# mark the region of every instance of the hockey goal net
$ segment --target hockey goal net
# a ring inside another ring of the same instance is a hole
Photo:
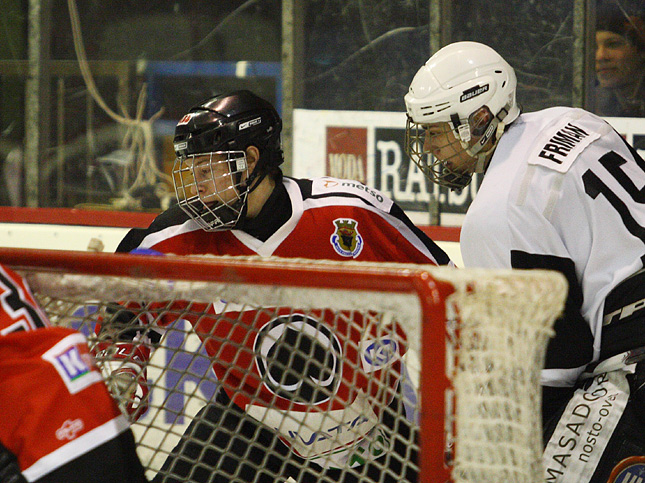
[[[1,249],[0,261],[24,275],[52,322],[81,330],[93,345],[105,338],[132,337],[132,323],[139,327],[136,340],[149,330],[165,332],[147,362],[147,408],[133,424],[140,457],[152,481],[300,481],[542,482],[539,374],[552,324],[562,310],[567,288],[563,277],[553,272],[468,270],[422,266],[202,257],[161,257],[59,251]],[[128,359],[97,359],[113,388],[119,386],[109,379],[116,364],[128,364]],[[125,409],[136,391],[133,385],[114,394]],[[111,330],[96,331],[97,323]]]

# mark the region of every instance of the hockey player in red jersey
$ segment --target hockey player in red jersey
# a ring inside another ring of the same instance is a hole
[[[228,327],[241,308],[223,301],[206,308],[214,316],[191,321],[204,342],[222,386],[215,400],[200,412],[154,481],[229,481],[232,474],[244,481],[276,481],[277,475],[299,481],[416,481],[416,460],[410,444],[415,438],[412,425],[395,423],[391,414],[405,414],[401,399],[392,395],[401,390],[397,377],[386,382],[388,390],[370,400],[370,380],[344,369],[338,357],[342,346],[354,347],[345,356],[354,367],[368,364],[360,351],[361,337],[382,342],[383,360],[366,369],[375,378],[383,377],[385,365],[399,371],[399,358],[405,353],[405,338],[396,322],[389,324],[389,339],[370,330],[374,321],[358,313],[347,315],[357,331],[342,328],[331,314],[259,314],[243,309],[243,323]],[[132,229],[118,247],[118,251],[148,250],[177,255],[252,255],[348,261],[393,262],[439,265],[452,264],[446,254],[408,219],[400,207],[380,192],[355,181],[332,178],[295,179],[284,176],[279,166],[283,161],[280,141],[281,121],[273,105],[248,91],[238,91],[212,98],[191,109],[177,124],[174,142],[177,157],[173,172],[178,204],[157,217],[148,229]],[[271,403],[276,410],[295,415],[300,412],[311,420],[324,411],[355,410],[353,420],[326,433],[299,434],[294,417],[285,416],[274,428],[267,423],[267,408],[249,405],[249,393]],[[389,452],[399,454],[397,458],[382,455],[383,449],[370,448],[366,435],[386,426],[391,435],[386,436]],[[277,374],[268,356],[291,360],[287,374]],[[390,407],[378,427],[378,403]],[[307,346],[317,357],[297,355],[299,348]],[[227,370],[228,364],[247,370],[253,376]],[[249,351],[238,357],[232,347],[246,347]],[[293,384],[280,382],[294,376]],[[161,318],[159,324],[172,322]]]
[[[136,454],[134,440],[127,421],[121,413],[109,393],[91,356],[84,336],[72,329],[51,326],[46,316],[39,307],[24,280],[8,268],[0,266],[0,482],[77,483],[146,483],[143,469]]]
[[[462,190],[477,172],[484,178],[465,218],[461,233],[461,248],[465,267],[548,269],[562,271],[570,284],[564,316],[555,322],[555,336],[550,342],[542,375],[546,481],[569,483],[637,481],[645,470],[645,262],[645,160],[604,120],[584,110],[557,106],[533,113],[521,113],[516,100],[517,81],[514,70],[494,49],[476,42],[456,42],[438,51],[417,71],[405,100],[407,110],[406,149],[411,158],[431,180],[449,189]]]

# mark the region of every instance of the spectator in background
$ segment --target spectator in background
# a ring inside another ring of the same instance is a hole
[[[4,133],[0,133],[0,206],[20,206],[22,202],[23,172],[23,152],[21,144],[13,137]]]
[[[597,13],[596,36],[596,58],[595,63],[597,86],[594,112],[601,116],[628,117],[645,117],[645,22],[642,15],[631,15],[613,3],[599,6]]]

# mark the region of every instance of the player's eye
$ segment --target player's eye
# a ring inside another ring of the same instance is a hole
[[[626,42],[623,41],[618,39],[613,39],[615,40],[610,40],[606,42],[605,47],[611,49],[620,49],[625,47],[626,43]]]
[[[424,128],[427,136],[435,136],[441,134],[442,134],[446,131],[442,126],[438,126],[434,125],[436,126],[427,126]]]

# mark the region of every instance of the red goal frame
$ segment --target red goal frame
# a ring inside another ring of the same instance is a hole
[[[452,386],[446,374],[446,313],[445,300],[455,289],[450,283],[438,280],[422,268],[364,268],[357,265],[335,266],[333,270],[319,262],[292,264],[267,260],[259,262],[174,256],[170,257],[153,257],[141,255],[48,250],[0,248],[0,263],[18,271],[27,270],[51,271],[75,274],[153,278],[256,285],[283,285],[293,287],[343,289],[351,278],[351,289],[381,291],[415,295],[419,301],[422,321],[420,378],[419,389],[421,400],[419,441],[420,447],[419,482],[449,482],[451,469],[446,462],[446,393]]]

